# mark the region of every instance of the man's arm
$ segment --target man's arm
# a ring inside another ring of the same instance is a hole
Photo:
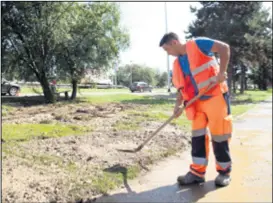
[[[229,45],[223,42],[216,40],[214,40],[214,43],[211,49],[212,52],[217,52],[219,54],[220,58],[220,74],[224,74],[227,70],[228,65],[230,57],[230,49]]]

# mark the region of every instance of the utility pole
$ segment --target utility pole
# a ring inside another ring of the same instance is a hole
[[[132,80],[132,61],[130,61],[130,66],[131,78],[130,77],[131,81],[130,80],[132,86],[133,81]]]
[[[167,80],[168,88],[168,92],[171,92],[170,87],[170,73],[169,60],[169,56],[167,53]],[[167,17],[167,2],[163,2],[166,4],[164,4],[165,12],[165,23],[166,33],[168,32],[168,28]]]

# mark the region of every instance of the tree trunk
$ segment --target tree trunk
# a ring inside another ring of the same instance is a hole
[[[237,87],[236,86],[236,78],[234,77],[232,81],[233,83],[233,94],[236,94]]]
[[[46,74],[42,74],[40,77],[40,81],[43,91],[46,103],[55,103],[56,101],[56,100],[55,96],[51,89],[48,81],[45,75]]]
[[[268,70],[269,69],[265,66],[263,66],[262,69],[263,76],[261,77],[263,78],[262,83],[262,88],[263,90],[267,90],[268,88],[268,83],[267,85],[268,77],[268,73],[269,75]]]
[[[233,94],[237,93],[236,92],[236,88],[237,90],[236,85],[235,71],[234,69],[232,64],[228,70],[228,84],[230,95],[232,91]]]
[[[72,91],[71,100],[74,100],[76,98],[77,92],[77,80],[74,80],[73,78],[72,82],[72,86],[73,90]]]
[[[244,88],[246,90],[248,90],[247,83],[248,79],[249,78],[245,77]]]
[[[244,93],[245,79],[245,66],[243,65],[241,65],[241,69],[240,82],[240,94],[243,94]]]
[[[232,81],[234,80],[233,77],[233,69],[231,64],[228,69],[228,82],[227,80],[228,84],[229,91],[231,94],[232,86]]]

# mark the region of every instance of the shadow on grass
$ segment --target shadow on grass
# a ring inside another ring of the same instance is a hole
[[[123,177],[123,183],[128,193],[132,193],[133,192],[131,188],[128,183],[128,179],[127,175],[128,173],[128,169],[126,167],[119,165],[121,164],[117,164],[113,166],[105,169],[103,171],[105,172],[119,174],[117,173],[121,173]]]
[[[50,104],[46,102],[44,96],[32,96],[16,97],[2,96],[1,99],[2,104],[9,106],[25,106],[23,107],[32,106],[37,106],[42,105],[42,106]],[[65,104],[74,103],[79,103],[83,101],[77,100],[74,101],[70,100],[66,100],[65,97],[59,97],[56,103],[61,103]]]
[[[163,95],[152,95],[136,98],[121,99],[120,101],[106,101],[101,103],[113,103],[134,104],[141,104],[145,105],[152,104],[150,105],[157,104],[172,104],[174,103],[175,95],[171,94],[172,95],[165,95],[161,94]],[[33,106],[46,105],[49,103],[46,103],[44,96],[25,96],[21,97],[13,96],[15,97],[9,96],[1,96],[2,104],[9,106]],[[92,103],[92,98],[88,97],[79,97],[72,101],[73,100],[67,100],[63,97],[59,97],[56,103],[61,104],[82,103]],[[111,98],[111,95],[108,96]]]

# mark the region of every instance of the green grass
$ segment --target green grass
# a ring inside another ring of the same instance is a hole
[[[118,131],[123,131],[136,130],[140,128],[139,126],[140,122],[140,121],[135,120],[131,120],[129,121],[119,121],[115,124],[112,127],[116,129]]]
[[[254,107],[254,104],[241,104],[237,105],[231,105],[231,111],[233,116],[238,116],[244,113]]]
[[[171,99],[164,99],[156,98],[152,96],[143,95],[125,94],[116,94],[112,95],[90,95],[83,98],[79,98],[78,100],[95,104],[112,103],[130,103],[148,105],[158,105],[158,107],[162,108],[164,105],[164,107],[168,107],[171,103],[171,106],[174,102],[174,99],[170,98]]]
[[[104,93],[113,92],[118,92],[127,93],[131,93],[129,89],[129,88],[114,89],[114,88],[109,89],[105,89],[87,88],[81,88],[77,90],[79,91],[77,92],[82,93],[91,93],[106,92]],[[24,85],[21,89],[21,93],[27,94],[28,93],[37,93],[41,94],[42,92],[42,88],[40,87],[24,87]],[[72,91],[72,88],[66,87],[68,88],[57,88],[57,91]],[[167,92],[167,90],[162,88],[157,88],[159,89],[153,89],[153,92]]]
[[[234,101],[231,102],[231,109],[232,115],[237,116],[242,114],[254,107],[254,105],[267,99],[271,97],[272,95],[272,89],[268,89],[268,91],[251,90],[245,91],[246,92],[242,95],[239,94],[235,95],[235,97]]]
[[[125,102],[136,101],[142,102],[145,98],[145,96],[141,96],[130,94],[129,95],[123,94],[117,94],[113,95],[94,95],[90,96],[80,99],[82,101],[88,102],[96,104],[109,103],[114,103]]]
[[[122,184],[124,184],[124,179],[130,180],[135,178],[140,174],[141,170],[141,166],[137,164],[127,167],[126,170],[126,176],[125,173],[117,172],[116,173],[110,172],[104,172],[101,174],[92,179],[92,189],[94,189],[98,193],[106,194],[110,191],[114,189]],[[148,160],[141,160],[147,163],[143,164],[149,166],[150,165],[162,159],[170,156],[176,154],[176,152],[180,149],[176,149],[170,148],[169,149],[161,151],[160,153],[155,153],[151,155]]]
[[[134,116],[134,119],[132,120],[141,119],[141,121],[159,121],[163,122],[170,118],[172,110],[173,110],[171,106],[166,113],[162,112],[161,113],[158,109],[158,106],[154,107],[156,108],[151,108],[147,111],[146,112],[142,112],[134,110],[130,110],[126,111],[129,115]],[[171,121],[171,124],[175,124],[176,125],[185,127],[189,130],[190,126],[191,121],[190,121],[186,118],[184,114],[178,118]],[[168,115],[168,111],[170,112]]]
[[[6,141],[27,141],[36,137],[38,138],[41,137],[45,138],[58,137],[66,136],[71,135],[79,135],[92,131],[92,128],[88,127],[83,127],[71,125],[51,124],[2,124],[2,138]]]
[[[23,94],[32,93],[40,93],[41,95],[42,91],[42,88],[40,87],[32,87],[34,88],[30,87],[21,87],[21,92],[19,93],[25,93]]]
[[[3,103],[1,107],[2,107],[2,116],[6,116],[15,111],[15,108],[7,105],[3,105]]]
[[[80,91],[79,92],[83,93],[86,92],[95,92],[93,93],[100,92],[106,92],[104,93],[109,92],[126,92],[124,93],[129,92],[131,91],[127,88],[117,89],[97,89],[93,88],[95,89],[87,88],[82,88],[78,90]]]
[[[129,180],[136,178],[140,173],[141,169],[140,165],[136,164],[127,168],[126,169],[126,173],[116,172],[104,172],[100,174],[92,179],[92,189],[94,189],[98,193],[106,194],[120,185],[124,183],[124,179]],[[144,165],[148,165],[152,164],[161,159],[175,154],[179,149],[175,149],[171,148],[156,154],[152,154],[148,161],[149,162],[145,161],[143,162],[148,162]]]
[[[89,88],[91,89],[87,88],[82,88],[81,87],[80,92],[123,92],[127,93],[126,92],[130,93],[132,92],[128,89],[130,88],[113,89],[115,88],[111,89],[97,89],[93,88],[95,89],[91,88],[93,89]],[[161,88],[155,88],[157,89],[153,89],[152,92],[167,92],[167,89]]]
[[[20,93],[27,94],[32,94],[34,93],[39,94],[43,94],[43,91],[41,87],[23,87],[22,86],[21,91]],[[62,91],[72,91],[71,88],[57,88],[57,91],[61,92]]]
[[[104,172],[101,174],[100,174],[92,179],[92,189],[93,189],[98,193],[106,194],[108,192],[114,189],[118,186],[124,183],[124,179],[129,180],[136,178],[140,172],[140,167],[137,165],[133,165],[135,166],[131,166],[126,169],[126,173],[116,172],[117,173]]]
[[[98,173],[94,176],[87,176],[86,175],[85,180],[92,180],[89,182],[90,181],[83,183],[82,181],[81,183],[77,182],[78,176],[76,179],[73,184],[71,189],[70,189],[69,193],[72,197],[73,200],[77,202],[81,200],[85,192],[83,191],[89,191],[91,190],[93,194],[103,194],[107,195],[108,192],[115,189],[126,181],[136,178],[139,175],[140,171],[140,167],[137,165],[133,165],[135,166],[130,166],[126,168],[122,167],[122,171],[126,170],[126,172],[125,173],[120,171],[112,172],[104,172]],[[99,168],[98,171],[102,171]]]
[[[265,100],[271,96],[272,96],[272,89],[270,89],[267,91],[251,90],[245,91],[245,93],[241,95],[242,94],[238,94],[234,95],[235,97],[235,102],[233,103],[255,103],[260,102],[264,100]]]

